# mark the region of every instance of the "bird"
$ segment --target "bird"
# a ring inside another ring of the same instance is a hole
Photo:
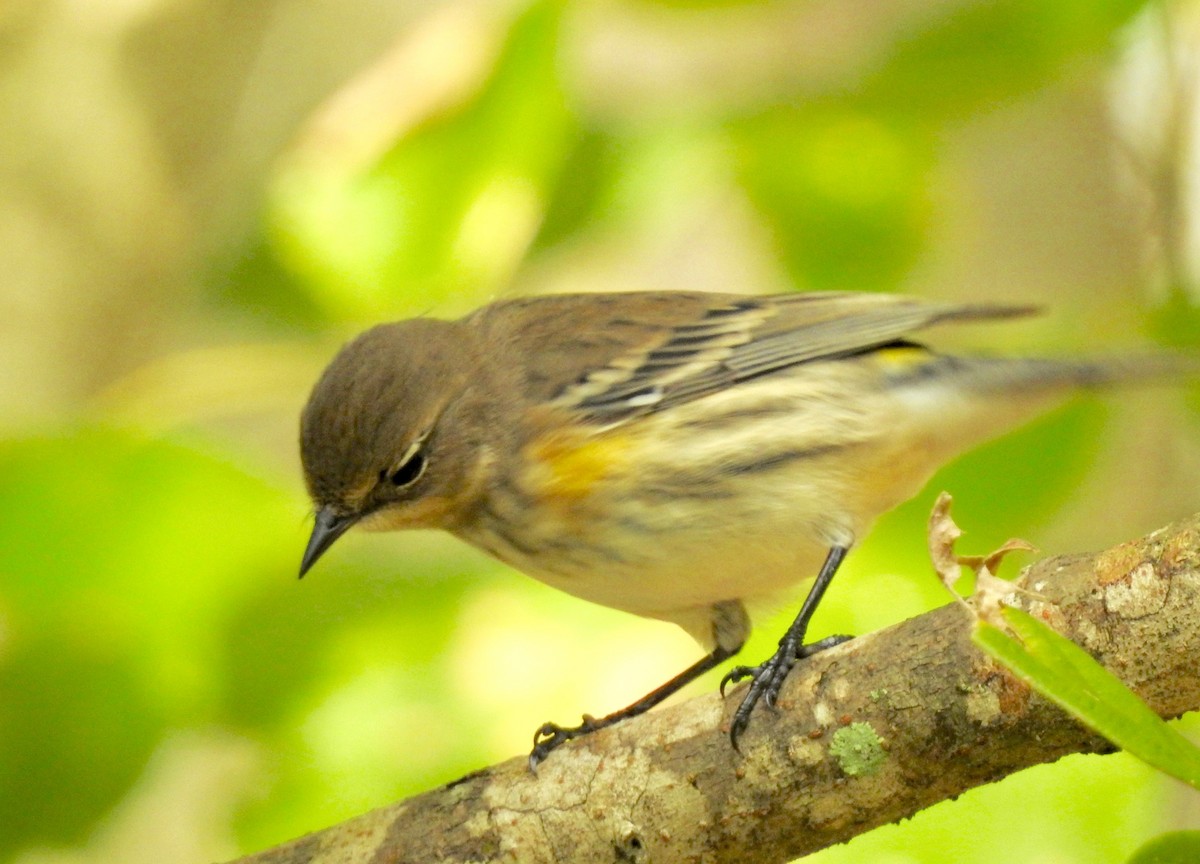
[[[453,321],[423,317],[375,325],[344,345],[320,376],[300,417],[300,457],[316,519],[299,568],[302,577],[346,530],[442,529],[527,575],[584,600],[680,626],[708,653],[666,683],[623,709],[569,727],[547,722],[537,729],[528,762],[532,771],[560,745],[648,710],[742,649],[755,618],[811,588],[774,654],[758,665],[733,667],[720,684],[751,680],[729,726],[735,750],[759,701],[772,705],[795,662],[850,638],[839,634],[806,644],[808,623],[842,562],[880,515],[917,494],[938,468],[959,454],[1035,416],[1082,388],[1173,373],[1176,363],[1162,358],[1098,359],[1013,358],[944,354],[926,345],[926,330],[1018,318],[1039,311],[1032,306],[943,302],[868,292],[814,292],[768,295],[667,291],[534,295],[497,300]]]

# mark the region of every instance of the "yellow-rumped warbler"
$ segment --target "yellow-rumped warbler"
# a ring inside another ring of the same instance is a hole
[[[607,606],[677,623],[711,651],[707,656],[632,706],[570,729],[547,723],[535,733],[532,767],[562,742],[646,710],[739,650],[750,632],[750,611],[774,606],[798,584],[818,573],[802,609],[774,655],[758,667],[736,667],[725,680],[754,679],[730,726],[734,746],[759,698],[772,702],[794,660],[847,637],[803,645],[806,626],[839,563],[877,516],[913,495],[947,459],[1045,409],[1074,387],[1166,371],[1170,363],[959,358],[934,353],[910,339],[933,324],[1023,316],[1031,308],[933,303],[885,294],[817,293],[762,297],[699,293],[650,292],[545,296],[496,302],[454,322],[421,318],[376,326],[345,346],[320,378],[302,415],[301,458],[317,514],[300,575],[346,530],[357,523],[375,529],[442,528],[548,585]]]

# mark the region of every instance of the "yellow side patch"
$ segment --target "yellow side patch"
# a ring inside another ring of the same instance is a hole
[[[596,485],[625,466],[628,460],[629,442],[625,435],[611,433],[598,437],[570,433],[558,432],[541,437],[528,446],[526,450],[532,469],[532,484],[537,494],[552,498],[558,497],[576,499],[584,497],[593,491]]]

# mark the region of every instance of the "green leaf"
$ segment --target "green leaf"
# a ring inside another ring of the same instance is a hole
[[[1130,857],[1128,864],[1193,864],[1200,859],[1200,831],[1178,831],[1162,835],[1146,843]]]
[[[1120,747],[1150,765],[1200,790],[1200,750],[1161,719],[1116,677],[1079,647],[1027,613],[1012,607],[1002,610],[1006,621],[1021,641],[1012,638],[993,625],[979,621],[972,636],[974,642],[1032,686],[1035,690]]]

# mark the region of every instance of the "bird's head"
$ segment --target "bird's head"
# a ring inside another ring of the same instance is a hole
[[[340,351],[316,384],[301,417],[300,446],[306,485],[316,507],[315,525],[303,557],[301,575],[350,527],[358,525],[377,530],[450,527],[478,493],[489,454],[483,439],[488,425],[474,385],[482,373],[469,331],[462,323],[427,319],[415,319],[377,326],[357,337]]]

